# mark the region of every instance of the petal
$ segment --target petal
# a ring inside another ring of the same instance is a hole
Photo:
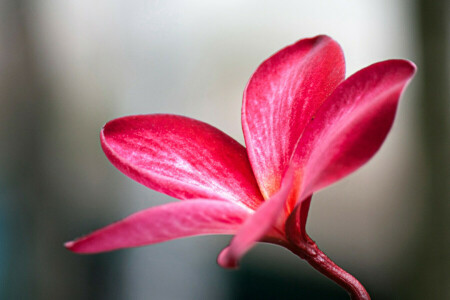
[[[64,245],[69,249],[77,253],[95,253],[114,250],[129,247],[134,247],[158,243],[174,239],[196,235],[213,234],[233,234],[246,218],[251,215],[251,210],[226,201],[192,200],[193,201],[176,202],[150,208],[134,214],[118,222],[112,224],[74,241],[68,242]]]
[[[262,198],[250,166],[245,148],[229,136],[217,129],[205,123],[184,117],[172,115],[140,115],[120,118],[109,122],[105,125],[101,133],[101,141],[104,152],[111,162],[126,175],[152,189],[180,199],[207,198],[229,200],[255,209],[261,202]]]
[[[246,145],[252,167],[263,195],[266,199],[279,189],[282,176],[290,160],[294,148],[306,125],[321,104],[344,78],[345,74],[345,63],[341,48],[335,41],[326,36],[319,36],[314,38],[301,40],[296,43],[281,50],[261,64],[251,78],[244,93],[242,112],[242,122]]]
[[[309,211],[312,195],[304,199],[299,203],[298,203],[293,211],[289,216],[286,222],[285,227],[286,235],[288,239],[296,245],[298,245],[304,242],[308,241],[308,236],[306,232],[306,223]]]
[[[293,158],[294,163],[304,171],[303,195],[308,195],[336,181],[357,169],[371,158],[381,146],[391,128],[394,119],[399,98],[406,85],[412,77],[416,68],[411,62],[403,60],[390,60],[374,64],[356,73],[343,82],[323,104],[304,132]]]
[[[280,216],[283,216],[283,210],[289,195],[292,190],[292,186],[294,182],[294,172],[290,168],[285,176],[280,190],[273,195],[269,200],[264,202],[258,209],[253,216],[247,219],[247,220],[238,231],[236,235],[232,240],[229,246],[224,249],[219,255],[218,260],[219,265],[225,268],[236,268],[239,260],[255,243],[263,238],[269,231],[275,227]],[[279,232],[278,238],[283,239],[285,234]]]

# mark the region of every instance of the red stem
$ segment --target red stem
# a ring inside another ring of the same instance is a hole
[[[370,300],[369,294],[358,280],[350,274],[338,266],[321,251],[313,240],[307,235],[305,227],[311,200],[311,196],[300,203],[290,215],[286,223],[286,235],[290,243],[285,246],[295,254],[304,259],[317,270],[335,282],[346,290],[350,295],[352,300]]]
[[[361,283],[356,278],[338,266],[321,251],[317,246],[315,242],[308,237],[308,240],[300,245],[292,245],[289,248],[293,253],[306,260],[310,265],[345,289],[350,295],[352,300],[369,300],[371,299],[368,293]]]

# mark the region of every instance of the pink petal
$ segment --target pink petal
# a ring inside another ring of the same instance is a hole
[[[286,229],[286,235],[290,241],[294,242],[294,244],[298,245],[308,240],[308,236],[306,232],[306,223],[309,211],[312,195],[299,202],[296,206],[293,212],[289,216],[286,222],[285,231]]]
[[[134,214],[120,221],[103,228],[77,240],[65,243],[65,246],[72,251],[79,253],[95,253],[114,250],[129,247],[134,247],[158,243],[174,239],[196,235],[213,234],[231,234],[235,233],[237,229],[252,212],[251,210],[226,201],[192,200],[193,201],[177,202],[171,203],[147,209]]]
[[[239,230],[236,235],[232,240],[229,246],[224,249],[219,255],[218,260],[219,265],[225,268],[233,268],[237,267],[239,259],[258,241],[262,239],[271,229],[274,232],[278,231],[276,238],[284,239],[284,232],[280,231],[285,229],[275,228],[282,215],[284,217],[283,210],[293,187],[294,179],[294,173],[292,169],[289,169],[285,176],[279,191],[275,193],[272,197],[261,205],[253,216],[248,219]]]
[[[322,103],[344,78],[345,74],[345,63],[341,48],[335,41],[326,36],[319,36],[314,38],[301,40],[296,43],[281,50],[261,64],[251,78],[244,93],[242,112],[242,120],[245,139],[252,167],[263,195],[266,199],[279,189],[282,175],[289,163],[291,155],[304,129],[311,117]]]
[[[150,188],[180,199],[205,198],[229,200],[238,203],[242,203],[251,208],[255,208],[263,201],[251,169],[245,148],[229,136],[208,124],[185,117],[172,115],[139,115],[120,118],[109,122],[105,125],[101,133],[101,141],[104,152],[111,162],[126,175]]]
[[[304,168],[303,195],[308,195],[336,181],[357,169],[371,158],[381,146],[391,128],[394,119],[399,98],[406,85],[410,80],[415,72],[415,67],[411,62],[403,60],[390,60],[374,64],[358,72],[343,82],[323,104],[304,132],[293,159],[299,168]]]

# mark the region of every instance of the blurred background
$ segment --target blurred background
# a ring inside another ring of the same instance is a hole
[[[229,240],[228,236],[194,237],[151,246],[89,256],[78,256],[63,249],[63,243],[145,208],[175,200],[152,191],[125,177],[108,162],[101,150],[98,135],[103,123],[118,116],[161,112],[186,115],[212,124],[243,143],[240,119],[242,93],[247,81],[260,62],[281,48],[302,38],[326,33],[341,43],[347,59],[347,76],[372,63],[391,58],[408,58],[417,64],[419,71],[402,98],[393,130],[379,153],[364,167],[344,180],[316,194],[313,200],[307,227],[311,236],[334,261],[359,279],[375,299],[450,299],[449,164],[449,83],[450,7],[444,0],[318,1],[174,1],[0,0],[0,299],[348,299],[345,292],[285,249],[270,245],[258,245],[245,256],[240,271],[228,271],[216,266],[216,256]]]

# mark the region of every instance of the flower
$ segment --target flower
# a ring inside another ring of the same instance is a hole
[[[120,118],[108,122],[101,131],[101,145],[108,159],[124,174],[150,188],[184,201],[166,204],[141,211],[79,239],[64,244],[69,249],[78,253],[93,253],[157,243],[177,238],[205,234],[235,234],[229,245],[219,254],[218,263],[225,267],[235,267],[242,256],[259,240],[284,246],[308,261],[321,272],[338,281],[348,275],[324,256],[305,232],[305,225],[312,194],[351,173],[368,161],[381,146],[392,125],[400,95],[415,72],[414,64],[405,60],[389,60],[373,64],[359,71],[345,80],[345,65],[343,53],[338,43],[326,35],[303,39],[281,50],[262,63],[250,79],[244,93],[242,112],[242,124],[246,148],[221,131],[205,123],[182,116],[170,115],[139,115]]]

